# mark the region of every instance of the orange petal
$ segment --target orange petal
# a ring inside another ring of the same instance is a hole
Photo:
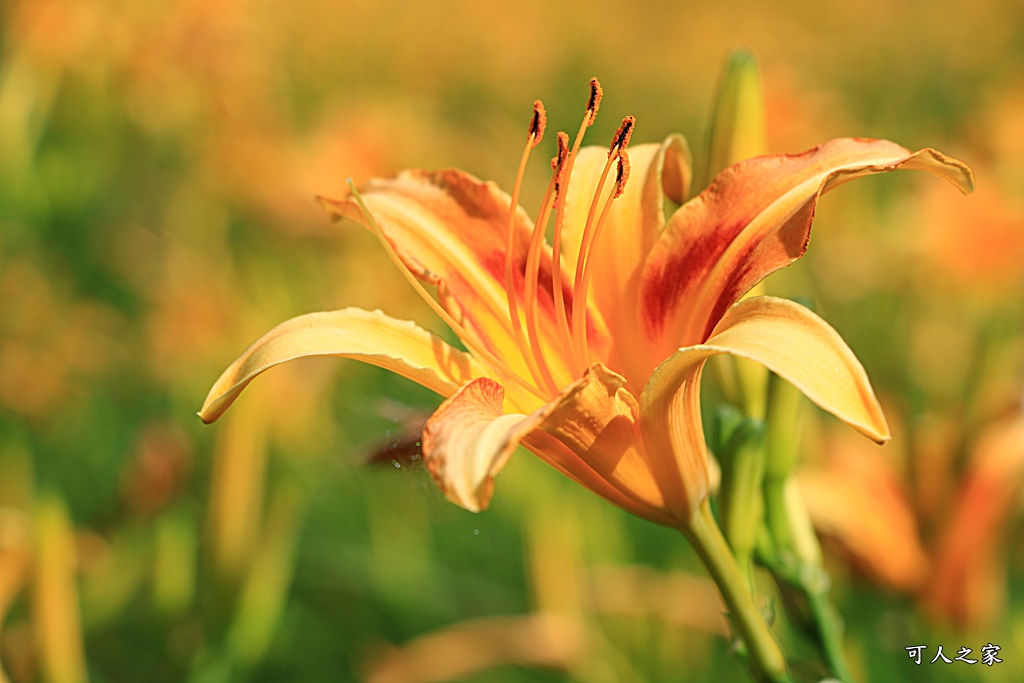
[[[546,409],[547,414],[540,427],[524,440],[524,445],[550,464],[588,488],[628,511],[657,523],[671,525],[673,520],[664,513],[662,496],[652,474],[639,432],[638,404],[634,396],[625,389],[625,379],[596,362],[589,368],[581,379],[568,387]]]
[[[805,251],[817,200],[823,192],[856,177],[901,169],[926,170],[947,180],[965,192],[973,190],[973,175],[966,165],[928,148],[914,153],[894,143],[882,140],[838,139],[799,155],[766,156],[748,160],[726,168],[702,194],[682,206],[673,216],[649,256],[642,275],[640,301],[643,330],[656,348],[653,358],[663,357],[679,346],[704,342],[725,311],[756,283],[770,273],[798,259]]]
[[[680,204],[688,194],[691,176],[689,151],[685,139],[678,135],[671,135],[661,144],[642,144],[629,148],[632,172],[623,194],[614,201],[603,230],[591,253],[594,260],[595,276],[588,297],[600,311],[607,327],[616,331],[606,365],[622,370],[638,391],[642,385],[641,375],[632,371],[635,360],[645,352],[638,352],[642,339],[636,305],[640,268],[665,225],[664,204],[666,197]],[[584,228],[597,183],[607,158],[607,147],[582,147],[574,164],[568,187],[563,232],[563,247],[568,270],[575,269]],[[602,193],[600,206],[615,184],[608,181]]]
[[[845,432],[827,440],[827,462],[824,467],[798,470],[799,490],[816,530],[839,543],[850,555],[858,568],[883,585],[905,592],[913,592],[925,578],[929,567],[912,506],[907,493],[892,465],[891,456],[887,456],[876,446]]]
[[[510,197],[491,182],[484,182],[456,169],[433,172],[410,170],[391,178],[370,180],[360,190],[365,203],[399,257],[419,280],[438,286],[439,303],[483,345],[504,360],[522,377],[530,376],[510,323],[505,285],[505,250]],[[551,248],[546,248],[540,257],[539,332],[541,339],[557,339],[551,286]],[[520,207],[516,210],[514,249],[515,288],[521,304],[532,221]],[[333,219],[346,218],[365,223],[354,199],[319,199]],[[563,358],[549,358],[555,377],[567,381],[570,376]],[[563,277],[565,302],[571,307],[571,277]],[[598,344],[606,336],[602,327],[594,332]]]
[[[493,479],[507,461],[523,437],[535,428],[543,418],[540,410],[531,415],[503,413],[505,391],[501,385],[488,378],[478,378],[467,383],[443,403],[427,422],[422,435],[422,447],[426,463],[435,480],[451,502],[473,512],[479,512],[488,506],[493,490]]]
[[[643,453],[636,422],[637,402],[623,387],[624,379],[596,363],[582,378],[568,387],[554,401],[530,414],[504,414],[503,409],[504,388],[488,378],[473,379],[447,400],[429,420],[422,439],[425,459],[440,487],[451,501],[473,512],[487,507],[493,490],[493,480],[519,442],[558,470],[624,509],[662,524],[671,523],[661,509],[661,501]]]
[[[1006,531],[1014,515],[1014,508],[1024,488],[1024,415],[1019,412],[1013,417],[988,427],[972,450],[968,469],[963,479],[949,521],[938,542],[933,574],[923,596],[929,610],[963,627],[973,627],[993,624],[1006,605]]]
[[[261,373],[283,362],[311,356],[334,356],[351,358],[379,366],[408,378],[444,396],[453,394],[460,385],[472,377],[486,373],[472,356],[454,348],[435,335],[410,322],[393,319],[378,311],[370,312],[354,308],[337,311],[306,314],[282,323],[255,342],[224,372],[211,389],[199,414],[205,423],[213,422],[228,408],[247,385]]]
[[[680,349],[655,370],[641,395],[641,422],[646,447],[669,510],[686,520],[708,493],[708,459],[700,415],[700,379],[704,362],[711,356],[727,353],[757,361],[790,382],[821,407],[876,441],[886,441],[889,437],[888,427],[862,366],[839,335],[820,318],[805,308],[789,301],[768,297],[757,297],[742,301],[729,310],[707,343]]]

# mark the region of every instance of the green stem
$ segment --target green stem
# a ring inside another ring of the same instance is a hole
[[[828,597],[827,589],[823,590],[807,592],[807,596],[812,615],[817,625],[822,648],[829,666],[835,677],[843,683],[853,683],[853,677],[848,667],[842,643],[843,637],[843,625],[840,616]]]
[[[772,374],[768,388],[769,395],[766,419],[766,439],[767,459],[764,481],[764,518],[774,546],[772,556],[762,559],[777,579],[800,594],[806,607],[790,609],[793,621],[813,635],[833,675],[845,683],[853,681],[842,646],[843,624],[828,596],[830,582],[823,567],[820,545],[812,527],[806,507],[792,474],[798,460],[801,417],[805,400],[796,388]]]
[[[820,546],[806,517],[806,509],[793,480],[788,477],[784,480],[768,479],[765,488],[766,519],[777,547],[777,556],[769,561],[769,570],[780,580],[804,596],[809,610],[809,627],[815,636],[832,674],[843,683],[852,683],[853,678],[846,660],[842,642],[844,629],[841,618],[828,597],[830,582],[821,562]],[[799,619],[801,615],[793,614],[794,619]]]
[[[785,658],[771,631],[754,602],[749,586],[737,564],[725,539],[711,511],[709,503],[706,499],[693,516],[689,526],[683,532],[696,550],[719,588],[724,601],[729,610],[733,627],[745,644],[751,670],[755,679],[760,683],[791,683]]]

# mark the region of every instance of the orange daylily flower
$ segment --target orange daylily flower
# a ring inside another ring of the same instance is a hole
[[[892,462],[871,445],[853,441],[843,435],[828,433],[818,449],[826,458],[797,472],[800,490],[815,530],[828,538],[855,569],[874,582],[901,593],[916,594],[925,614],[949,623],[961,630],[993,625],[1006,605],[1007,529],[1014,519],[1015,507],[1024,489],[1024,406],[1015,403],[1006,416],[987,422],[974,438],[968,439],[962,472],[951,461],[964,436],[955,433],[963,419],[931,419],[903,425],[897,432],[911,430],[903,442],[917,445],[909,459],[919,464],[914,477],[915,493],[900,476]],[[933,530],[923,538],[921,527]]]
[[[820,451],[826,455],[823,462],[800,469],[797,474],[801,497],[816,531],[832,540],[845,551],[854,566],[882,586],[904,592],[913,592],[926,580],[930,567],[927,551],[922,542],[917,519],[914,514],[909,494],[892,462],[892,455],[869,443],[855,442],[846,435],[830,434]]]
[[[986,427],[971,449],[968,464],[954,500],[949,508],[950,515],[934,545],[934,569],[921,596],[927,612],[963,626],[993,624],[1006,604],[1007,566],[1006,531],[1013,519],[1014,507],[1024,490],[1024,409],[1017,408],[1013,414]]]
[[[702,193],[690,199],[690,158],[684,138],[673,134],[660,143],[627,148],[634,121],[628,116],[608,147],[581,147],[582,135],[597,114],[602,90],[593,78],[586,114],[571,149],[568,136],[559,132],[554,171],[535,223],[517,203],[527,158],[544,133],[544,109],[537,101],[512,195],[458,170],[403,172],[392,178],[371,180],[348,198],[320,200],[333,217],[359,221],[374,231],[400,270],[467,347],[464,352],[412,323],[357,309],[307,314],[285,322],[254,343],[218,379],[199,414],[206,423],[218,418],[255,376],[280,363],[300,357],[334,355],[378,365],[428,387],[446,398],[424,427],[424,460],[450,500],[474,512],[489,505],[494,477],[520,444],[566,475],[628,511],[661,524],[685,528],[709,493],[709,464],[700,418],[699,387],[705,359],[723,353],[754,359],[792,383],[817,404],[877,442],[889,439],[888,427],[863,368],[837,332],[805,307],[773,297],[740,298],[765,276],[799,258],[806,250],[814,211],[820,194],[855,177],[901,169],[927,170],[970,192],[974,182],[966,165],[927,148],[916,153],[882,140],[837,139],[802,154],[759,157],[727,167]],[[553,216],[554,232],[550,246],[544,236]],[[666,217],[666,199],[681,206]],[[423,285],[436,286],[436,299]]]

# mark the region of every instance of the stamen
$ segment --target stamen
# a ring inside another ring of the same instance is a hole
[[[556,213],[556,221],[552,243],[552,294],[554,302],[555,316],[560,341],[565,357],[571,361],[572,355],[569,351],[573,348],[569,328],[569,318],[566,307],[562,281],[561,254],[561,221]],[[568,134],[559,131],[558,138],[558,155],[555,160],[557,164],[555,194],[555,204],[559,206],[565,203],[560,200],[564,193],[567,174],[566,162],[569,154],[569,143]],[[574,375],[580,370],[569,363]]]
[[[616,132],[609,147],[608,157],[612,156],[616,148],[623,150],[627,147],[630,140],[635,123],[635,117],[628,115],[622,122]]]
[[[556,136],[558,148],[557,155],[552,160],[552,169],[556,171],[556,193],[564,180],[565,172],[565,164],[569,151],[569,147],[568,134],[561,131]]]
[[[592,243],[596,244],[599,238],[611,206],[612,201],[617,198],[623,193],[630,174],[630,165],[628,153],[622,148],[618,154],[618,166],[615,186],[612,193],[607,199],[595,228]],[[586,322],[586,306],[580,306],[581,313],[577,314],[574,308],[574,332],[578,332],[574,337],[577,341],[577,354],[584,362],[584,366],[589,366],[590,362]],[[579,287],[576,291],[576,295],[586,301],[592,276],[594,259],[588,257],[584,267],[583,277]]]
[[[591,204],[581,240],[577,261],[574,285],[574,303],[571,339],[575,342],[573,355],[580,366],[585,367],[589,364],[586,340],[586,316],[588,283],[584,284],[585,272],[589,267],[590,255],[613,199],[621,194],[629,171],[628,158],[624,165],[620,160],[616,180],[616,185],[608,199],[597,223],[594,222],[602,191],[612,164],[625,154],[625,145],[629,142],[635,123],[635,117],[629,116],[623,119],[613,138],[606,163],[599,178]]]
[[[543,138],[546,125],[546,112],[541,100],[535,100],[534,105],[533,116],[528,133],[531,140],[532,140],[531,147],[535,147],[540,143]]]
[[[585,133],[586,129],[594,123],[603,95],[603,91],[598,80],[595,76],[590,81],[590,94],[585,115],[576,136],[572,150],[565,159],[559,179],[555,202],[555,222],[552,249],[553,256],[552,279],[552,293],[555,301],[556,317],[560,339],[565,356],[569,361],[571,370],[575,376],[583,372],[584,367],[576,361],[569,319],[566,310],[561,280],[561,251],[560,247],[564,217],[565,204],[571,172]],[[574,294],[574,306],[578,301]]]
[[[535,382],[539,383],[542,376],[534,361],[532,354],[527,350],[516,298],[513,262],[515,229],[515,221],[521,189],[526,167],[531,150],[539,143],[543,135],[546,123],[546,115],[543,103],[537,99],[534,103],[533,114],[529,127],[527,141],[523,151],[513,187],[508,216],[505,251],[505,288],[510,319],[516,343],[521,350],[524,359]]]
[[[536,378],[539,387],[542,383],[551,391],[557,393],[558,387],[553,378],[541,347],[538,331],[537,304],[537,293],[539,282],[540,257],[552,204],[551,197],[557,186],[562,169],[557,156],[553,163],[556,167],[548,184],[534,228],[527,259],[524,296],[526,311],[527,332],[535,365],[531,365],[531,371],[534,366],[539,370],[540,378]]]
[[[415,290],[432,309],[452,330],[467,348],[479,359],[487,363],[496,371],[543,401],[547,401],[550,397],[542,393],[535,387],[526,382],[495,355],[475,341],[463,326],[453,318],[425,289],[399,257],[368,209],[353,180],[349,178],[347,182],[363,216],[391,259]]]
[[[626,183],[629,177],[631,168],[628,154],[624,148],[620,153],[616,182],[613,198],[617,198],[624,192]]]
[[[594,123],[603,95],[603,90],[597,78],[594,77],[590,79],[591,92],[587,108],[587,114],[585,121],[588,127]]]

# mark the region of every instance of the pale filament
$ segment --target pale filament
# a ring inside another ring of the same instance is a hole
[[[615,188],[606,201],[596,225],[591,243],[596,245],[612,203],[624,190],[629,174],[629,158],[624,148],[620,148],[617,154],[618,160],[618,171]],[[578,345],[577,351],[585,366],[589,366],[590,362],[589,346],[587,342],[586,307],[580,307],[581,314],[577,314],[575,307],[573,323],[574,333],[578,328],[579,332],[575,338]],[[586,300],[593,271],[593,259],[588,256],[585,263],[582,280],[575,290],[576,295]]]
[[[553,161],[554,170],[542,201],[531,239],[526,266],[524,299],[525,297],[527,331],[532,354],[541,375],[543,385],[553,393],[557,393],[558,387],[552,376],[541,346],[538,330],[537,307],[537,294],[539,282],[539,265],[547,225],[552,207],[551,196],[555,191],[564,163],[560,146],[560,155]],[[552,268],[558,268],[556,264],[552,263]]]
[[[527,348],[519,315],[515,291],[513,259],[515,231],[514,229],[519,197],[527,163],[532,149],[539,144],[543,136],[546,117],[542,102],[538,99],[534,104],[534,111],[526,144],[523,151],[515,180],[509,209],[505,256],[505,286],[510,318],[517,346],[521,349],[523,358],[535,383],[541,386],[543,376],[532,353]]]
[[[572,336],[575,351],[571,354],[580,368],[589,366],[589,356],[586,339],[586,306],[589,283],[584,284],[584,271],[589,265],[590,255],[613,199],[622,192],[618,186],[608,198],[596,224],[594,220],[604,185],[613,163],[617,162],[628,143],[635,120],[632,116],[624,119],[614,137],[610,147],[607,160],[598,181],[582,235],[575,273]]]

